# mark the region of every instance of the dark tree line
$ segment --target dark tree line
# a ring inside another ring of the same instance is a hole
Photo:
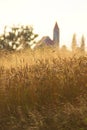
[[[4,27],[4,31],[2,35],[0,35],[0,47],[1,49],[12,50],[17,50],[21,48],[23,48],[23,49],[27,47],[31,47],[30,46],[31,41],[33,43],[35,43],[35,39],[38,35],[33,33],[33,28],[31,26],[25,25],[27,26],[22,25],[20,26],[16,26],[10,27],[10,29],[8,32],[8,26],[6,26]]]

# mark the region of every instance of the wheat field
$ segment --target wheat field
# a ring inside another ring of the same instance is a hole
[[[87,130],[87,55],[85,54],[73,54],[70,52],[62,52],[56,49],[54,50],[55,49],[41,48],[43,49],[38,49],[34,51],[30,50],[26,50],[18,52],[0,52],[0,130]]]

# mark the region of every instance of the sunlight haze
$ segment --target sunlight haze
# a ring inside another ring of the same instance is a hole
[[[46,35],[50,36],[51,40],[53,37],[53,28],[56,21],[57,21],[58,24],[60,29],[60,45],[62,45],[64,44],[69,47],[71,44],[72,37],[73,33],[76,33],[77,39],[78,43],[79,42],[82,35],[84,35],[84,36],[87,42],[86,35],[87,37],[87,0],[0,0],[0,33],[5,25],[22,24],[27,24],[32,25],[35,33],[39,34],[38,40],[39,39],[43,36],[47,36]]]

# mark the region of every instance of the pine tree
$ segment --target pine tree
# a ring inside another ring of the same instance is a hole
[[[85,50],[85,39],[83,35],[82,35],[81,39],[81,43],[80,48],[81,52],[84,52]]]
[[[72,43],[71,48],[72,46],[72,51],[76,51],[77,45],[76,34],[73,34],[72,42],[71,45]]]

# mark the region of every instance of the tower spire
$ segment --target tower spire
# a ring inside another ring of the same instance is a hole
[[[55,22],[55,25],[53,31],[53,40],[56,46],[57,45],[59,48],[59,28],[57,22]]]

